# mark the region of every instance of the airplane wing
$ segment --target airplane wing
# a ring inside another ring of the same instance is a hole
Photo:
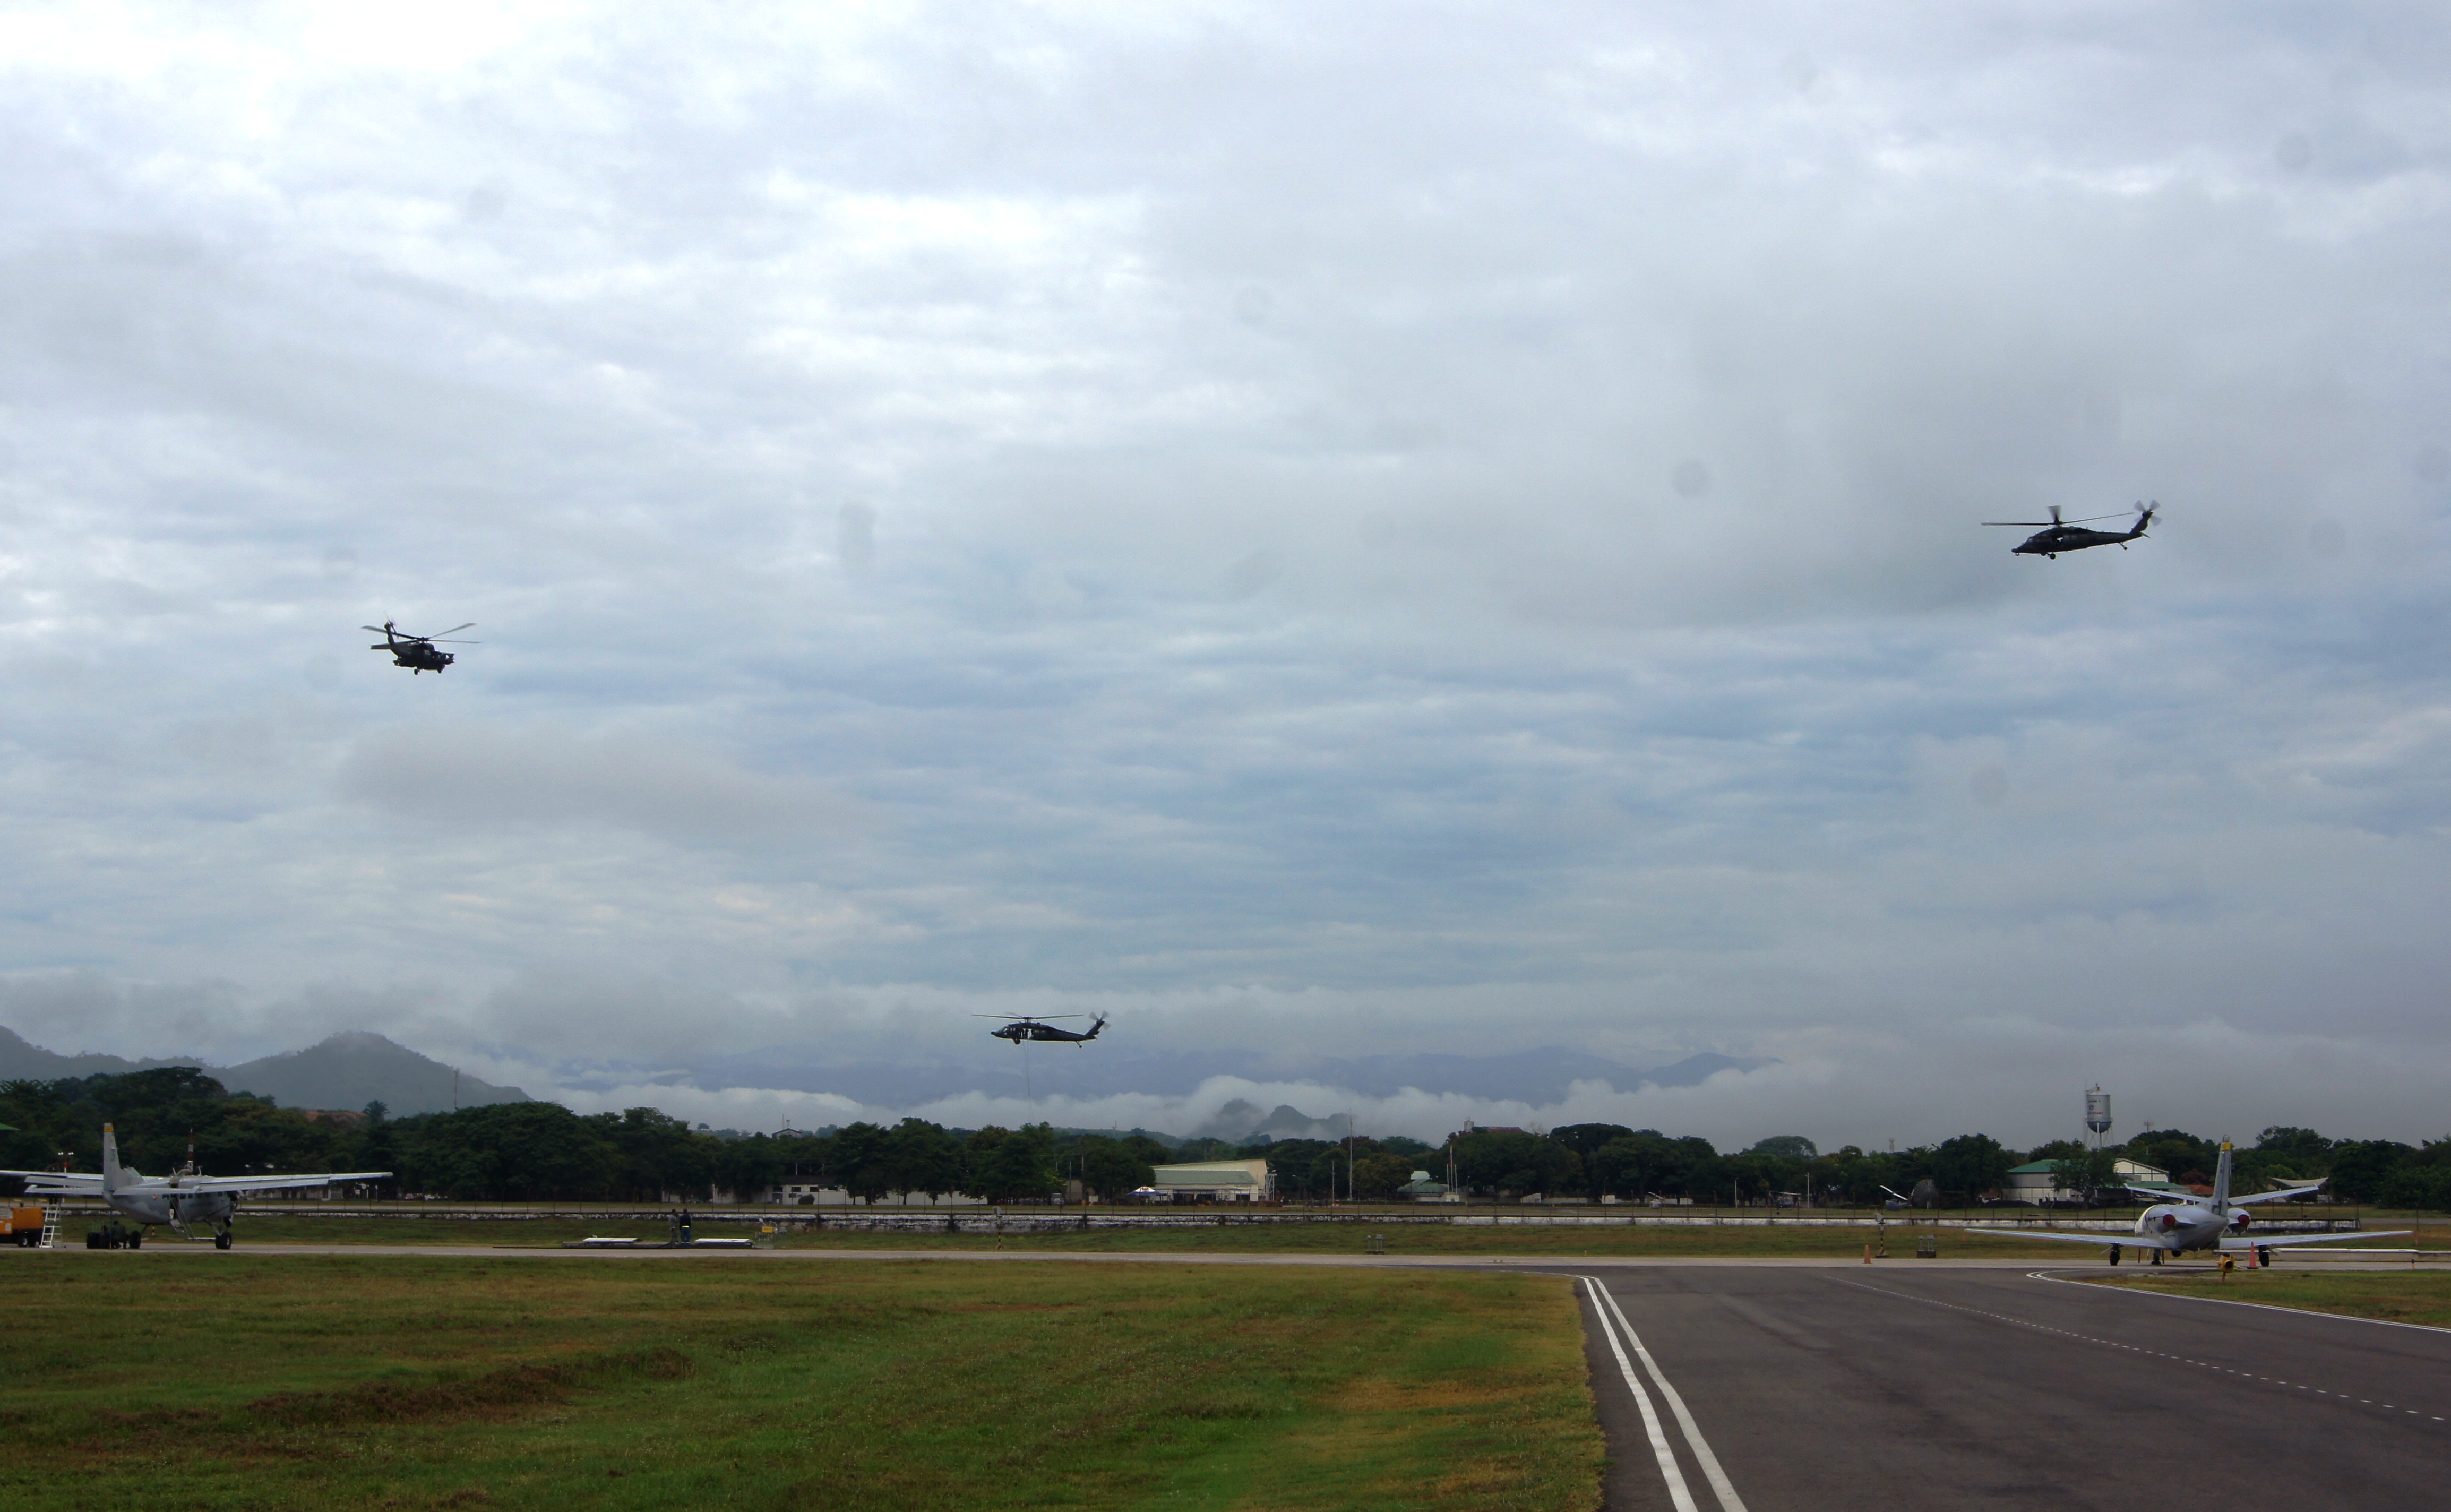
[[[2226,1237],[2220,1242],[2223,1250],[2241,1251],[2252,1248],[2406,1236],[2415,1231],[2401,1230],[2397,1231],[2368,1231],[2316,1234]]]
[[[0,1170],[0,1177],[16,1177],[31,1182],[40,1182],[48,1184],[43,1189],[72,1191],[97,1191],[101,1189],[103,1178],[97,1173],[69,1173],[54,1171]]]
[[[2129,1192],[2147,1197],[2155,1201],[2167,1203],[2173,1202],[2206,1206],[2209,1205],[2210,1199],[2199,1196],[2187,1191],[2131,1186],[2124,1188]],[[2238,1200],[2232,1199],[2233,1205]]]
[[[2060,1231],[1968,1227],[1960,1232],[2014,1238],[2087,1244],[2101,1247],[2116,1245],[2127,1247],[2176,1250],[2175,1245],[2148,1238],[2141,1238],[2128,1229],[2096,1234],[2082,1234]]]
[[[149,1186],[147,1189],[156,1190],[236,1192],[290,1189],[319,1187],[340,1182],[387,1180],[393,1175],[388,1171],[262,1177],[182,1177],[174,1188],[166,1184],[158,1188]]]
[[[2234,1196],[2228,1199],[2233,1207],[2247,1206],[2284,1200],[2310,1195],[2320,1191],[2324,1183],[2320,1180],[2310,1185],[2242,1197]]]

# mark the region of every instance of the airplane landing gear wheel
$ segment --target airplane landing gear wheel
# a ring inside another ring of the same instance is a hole
[[[2108,1264],[2115,1267],[2121,1264],[2122,1258],[2122,1247],[2113,1245],[2108,1247]]]
[[[214,1240],[214,1247],[220,1250],[227,1250],[231,1248],[233,1244],[233,1238],[230,1232],[225,1230],[216,1233]]]

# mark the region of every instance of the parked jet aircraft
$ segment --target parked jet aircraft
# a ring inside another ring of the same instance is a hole
[[[5,1170],[0,1175],[24,1178],[29,1196],[100,1195],[114,1209],[147,1226],[167,1224],[185,1238],[189,1224],[207,1224],[213,1227],[215,1247],[227,1250],[233,1244],[231,1225],[237,1198],[245,1194],[328,1186],[332,1182],[387,1180],[389,1171],[255,1177],[210,1177],[188,1173],[150,1178],[120,1164],[112,1125],[103,1128],[102,1173]]]
[[[2258,1251],[2258,1258],[2268,1264],[2270,1249],[2277,1247],[2400,1236],[2411,1231],[2329,1233],[2248,1237],[2251,1217],[2245,1208],[2307,1195],[2321,1189],[2322,1180],[2306,1186],[2236,1198],[2230,1196],[2233,1150],[2226,1141],[2221,1147],[2210,1198],[2131,1186],[2127,1189],[2142,1195],[2178,1201],[2157,1201],[2139,1216],[2132,1236],[2109,1241],[2103,1236],[1998,1228],[1969,1228],[1967,1232],[2093,1245],[2108,1245],[2109,1265],[2121,1264],[2123,1246],[2152,1251],[2154,1265],[2163,1265],[2165,1255],[2209,1248],[2228,1252]]]

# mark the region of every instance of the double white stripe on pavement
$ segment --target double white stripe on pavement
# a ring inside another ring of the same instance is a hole
[[[1676,1512],[1699,1511],[1650,1395],[1628,1358],[1628,1346],[1639,1360],[1673,1414],[1694,1457],[1723,1512],[1746,1512],[1745,1505],[1700,1432],[1685,1404],[1640,1340],[1612,1294],[1596,1276],[1578,1276],[1589,1290],[1605,1337],[1642,1418],[1650,1443]]]

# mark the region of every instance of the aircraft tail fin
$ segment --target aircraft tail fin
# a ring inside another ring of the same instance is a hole
[[[1085,1040],[1094,1040],[1102,1032],[1107,1021],[1105,1015],[1101,1014],[1093,1022],[1092,1028],[1085,1037]]]
[[[2226,1141],[2221,1144],[2214,1179],[2212,1203],[2216,1209],[2225,1208],[2229,1204],[2233,1165],[2233,1152],[2229,1143]]]
[[[2139,539],[2145,536],[2158,509],[2158,501],[2141,507],[2136,522],[2128,534],[2130,539]]]
[[[114,1190],[120,1186],[122,1172],[113,1126],[107,1123],[103,1129],[102,1157],[103,1187],[106,1193]]]

